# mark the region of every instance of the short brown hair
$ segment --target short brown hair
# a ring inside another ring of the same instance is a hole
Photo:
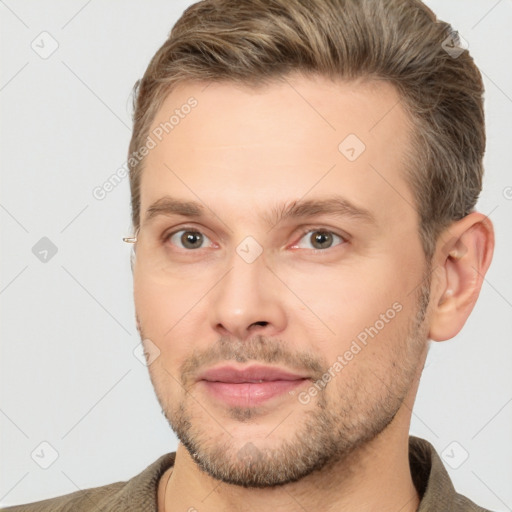
[[[459,42],[450,25],[437,19],[433,12],[418,0],[203,0],[187,8],[172,30],[168,38],[152,59],[143,77],[134,86],[134,123],[129,155],[143,145],[158,110],[169,93],[177,83],[188,81],[225,81],[250,86],[264,85],[294,72],[351,80],[364,77],[386,80],[395,86],[414,126],[407,176],[415,198],[420,221],[419,231],[427,261],[430,262],[439,233],[452,222],[465,216],[474,208],[481,190],[483,170],[482,162],[485,145],[482,78],[469,52],[451,53],[445,42]],[[140,221],[140,181],[144,160],[130,159],[129,163],[133,226],[138,229]]]

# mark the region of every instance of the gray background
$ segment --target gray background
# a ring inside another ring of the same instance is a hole
[[[139,341],[134,322],[128,248],[120,239],[130,233],[128,179],[124,180],[100,201],[92,193],[124,164],[130,135],[131,89],[189,1],[0,1],[2,51],[0,76],[2,181],[0,212],[3,242],[1,257],[0,295],[2,314],[0,425],[1,431],[0,502],[5,505],[38,500],[132,477],[164,453],[176,450],[176,440],[162,415],[145,368],[133,353]],[[512,1],[462,1],[431,0],[426,3],[462,33],[486,80],[487,143],[485,188],[478,207],[496,224],[497,248],[477,306],[461,333],[451,341],[432,345],[413,415],[411,432],[431,441],[444,457],[457,490],[492,510],[512,510],[512,343],[511,241],[512,189],[510,141],[512,106]]]

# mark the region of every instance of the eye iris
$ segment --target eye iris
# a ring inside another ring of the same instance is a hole
[[[315,232],[312,236],[312,244],[315,248],[319,249],[326,248],[330,247],[332,245],[333,237],[331,233],[325,232]]]
[[[181,241],[184,247],[193,249],[198,248],[202,245],[203,237],[201,233],[190,231],[185,231],[181,237]]]

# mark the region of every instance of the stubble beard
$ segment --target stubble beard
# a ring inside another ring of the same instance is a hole
[[[347,460],[354,451],[374,439],[390,425],[417,377],[418,367],[426,352],[427,333],[424,322],[429,300],[430,281],[419,289],[417,313],[405,332],[395,334],[403,340],[395,350],[393,360],[397,362],[390,372],[377,376],[370,368],[364,376],[360,371],[351,382],[345,382],[335,400],[324,390],[319,393],[312,408],[307,409],[297,401],[295,410],[289,415],[296,427],[289,437],[270,447],[256,440],[238,443],[229,433],[224,431],[196,400],[188,394],[177,404],[173,404],[165,395],[166,384],[170,378],[166,373],[150,368],[150,374],[162,411],[176,435],[200,469],[212,477],[226,483],[249,488],[262,488],[279,486],[294,482],[324,468]],[[283,345],[277,341],[258,336],[241,343],[224,338],[207,354],[190,358],[181,369],[182,382],[186,384],[187,376],[205,361],[220,360],[234,360],[238,362],[281,363],[297,363],[318,375],[325,373],[326,362],[312,358],[310,354],[293,355],[283,351]],[[241,422],[249,422],[260,414],[258,408],[232,407],[226,410],[231,419]],[[367,379],[377,378],[377,389],[371,388],[373,393],[368,393]],[[214,437],[211,430],[221,430]],[[337,385],[335,379],[328,385]]]

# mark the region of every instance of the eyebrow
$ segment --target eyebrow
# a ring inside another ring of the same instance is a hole
[[[338,217],[346,217],[361,221],[368,224],[376,224],[376,218],[369,210],[354,204],[349,200],[339,195],[332,195],[316,199],[299,199],[272,207],[269,212],[261,214],[262,220],[269,226],[273,227],[280,222],[294,218],[305,218],[320,215],[332,215]],[[207,209],[213,213],[213,209],[196,201],[183,200],[169,196],[164,196],[153,203],[147,208],[144,223],[160,215],[168,216],[175,215],[191,218],[205,218]]]
[[[159,215],[164,215],[168,216],[173,215],[179,215],[187,217],[200,217],[204,215],[204,208],[202,204],[192,201],[188,201],[182,200],[168,196],[164,196],[150,205],[146,211],[145,222],[146,222]]]
[[[346,217],[361,221],[370,224],[376,224],[376,217],[368,210],[354,204],[349,200],[339,195],[329,195],[331,196],[314,199],[301,199],[280,205],[271,209],[270,214],[264,214],[263,217],[267,224],[274,226],[280,222],[293,218],[305,218],[320,215],[331,215],[337,217]]]

